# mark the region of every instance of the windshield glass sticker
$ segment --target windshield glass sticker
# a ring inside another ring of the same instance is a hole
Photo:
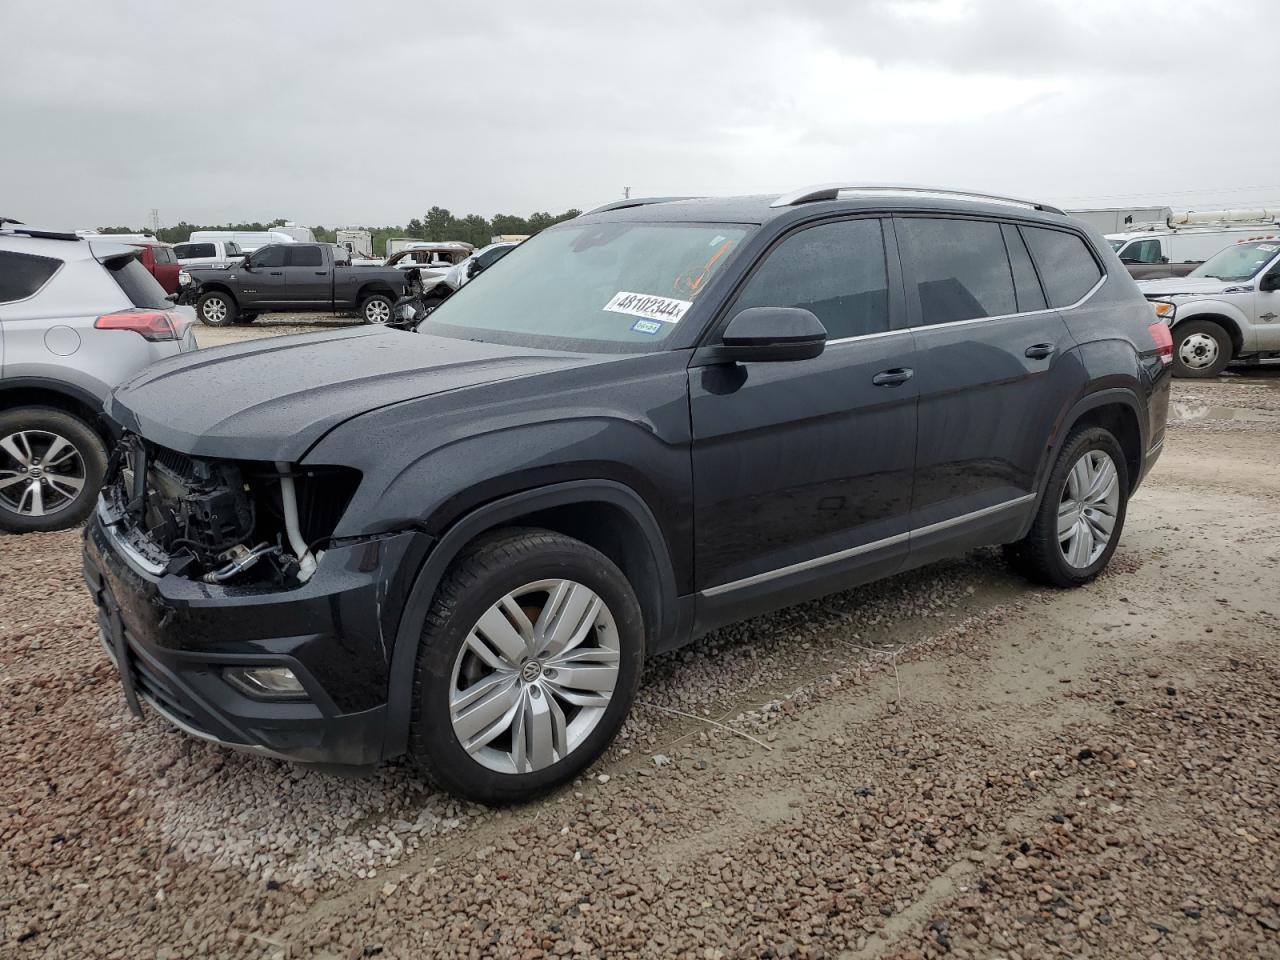
[[[619,291],[602,309],[606,311],[622,313],[673,324],[679,322],[692,303],[688,301],[624,291]]]
[[[1280,247],[1275,244],[1260,244],[1257,249],[1262,252],[1273,252],[1280,248]]]
[[[662,329],[662,324],[658,322],[650,320],[639,320],[629,328],[633,331],[649,335],[657,334]]]

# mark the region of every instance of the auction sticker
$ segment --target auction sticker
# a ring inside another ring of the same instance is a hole
[[[633,331],[649,335],[655,335],[661,330],[662,324],[655,321],[641,319],[635,322],[630,329]]]
[[[664,297],[620,291],[603,307],[604,311],[621,313],[673,324],[679,322],[692,303],[687,301]]]

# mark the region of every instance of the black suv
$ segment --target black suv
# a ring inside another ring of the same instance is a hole
[[[365,327],[231,346],[159,363],[116,391],[108,409],[125,433],[85,543],[86,577],[99,606],[103,636],[135,711],[140,700],[192,735],[277,757],[350,768],[409,753],[447,790],[490,803],[522,799],[574,777],[605,749],[630,710],[645,655],[671,649],[721,625],[978,547],[1003,543],[1016,566],[1040,582],[1073,587],[1096,577],[1117,547],[1129,498],[1162,449],[1170,378],[1171,338],[1105,241],[1045,204],[937,192],[823,186],[781,197],[632,201],[604,207],[537,235],[427,316],[415,333]]]

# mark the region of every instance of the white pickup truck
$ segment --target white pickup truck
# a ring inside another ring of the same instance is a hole
[[[245,254],[234,240],[199,240],[176,244],[172,249],[181,266],[191,266],[224,263],[242,259]]]
[[[1139,281],[1138,286],[1153,305],[1158,316],[1171,326],[1174,346],[1174,375],[1200,378],[1216,376],[1232,361],[1280,355],[1280,232],[1276,236],[1238,242],[1216,254],[1185,277]]]

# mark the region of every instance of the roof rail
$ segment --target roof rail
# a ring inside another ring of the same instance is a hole
[[[662,203],[689,200],[698,198],[690,196],[669,196],[665,197],[629,198],[604,204],[587,211],[583,215],[587,215]]]
[[[841,193],[895,193],[976,199],[1021,206],[1036,210],[1066,216],[1065,212],[1057,207],[1036,201],[971,191],[911,185],[881,184],[823,184],[802,188],[780,196],[769,205],[773,207],[791,206],[817,201],[838,199]]]

